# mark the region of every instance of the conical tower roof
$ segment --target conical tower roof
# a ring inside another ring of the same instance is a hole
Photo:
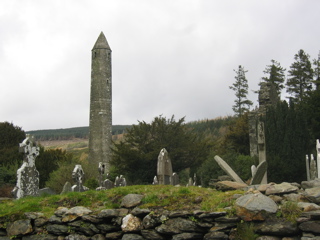
[[[104,32],[101,32],[93,48],[94,49],[109,49],[111,50],[108,43],[106,38],[104,34],[102,33]]]

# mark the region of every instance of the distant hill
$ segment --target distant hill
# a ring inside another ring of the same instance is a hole
[[[89,137],[89,127],[74,127],[76,128],[57,129],[41,130],[27,131],[26,133],[34,136],[37,141],[43,141],[64,140],[69,140],[77,138],[81,138],[86,139]],[[228,116],[226,117],[220,117],[213,119],[208,119],[195,121],[187,123],[186,124],[188,127],[193,129],[197,132],[217,137],[224,135],[226,128],[234,119],[234,117]],[[127,129],[132,127],[132,125],[112,125],[112,134],[116,138],[118,137],[114,135],[120,136],[125,133]]]
[[[69,140],[75,138],[82,138],[87,139],[89,136],[89,127],[77,127],[73,128],[58,129],[40,130],[28,131],[25,133],[33,135],[37,141],[59,140]],[[114,135],[123,134],[126,130],[126,129],[131,127],[131,125],[113,125],[112,128],[112,135]]]

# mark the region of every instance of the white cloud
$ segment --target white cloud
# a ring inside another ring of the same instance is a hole
[[[233,69],[242,64],[248,71],[247,75],[250,89],[257,90],[259,81],[266,66],[274,59],[280,62],[282,66],[288,69],[299,49],[304,49],[313,58],[317,57],[319,32],[316,25],[320,18],[318,12],[320,5],[319,1],[285,0],[281,1],[271,0],[256,1],[250,0],[241,1],[179,0],[148,1],[138,0],[126,0],[42,1],[38,0],[22,1],[3,0],[0,4],[0,28],[1,32],[0,45],[0,121],[10,121],[26,130],[36,129],[63,128],[88,125],[91,64],[91,50],[100,32],[104,31],[113,52],[113,124],[133,124],[140,120],[150,121],[160,114],[169,117],[173,114],[178,118],[185,116],[187,121],[223,116],[232,114],[233,94],[229,87],[234,81]],[[250,93],[250,99],[256,103],[257,95]]]

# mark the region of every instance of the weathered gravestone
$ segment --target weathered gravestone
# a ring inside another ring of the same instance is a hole
[[[99,184],[100,188],[101,188],[105,187],[103,185],[103,177],[105,173],[106,168],[106,164],[102,162],[99,162],[98,170],[99,174]]]
[[[318,138],[316,141],[317,158],[317,178],[320,178],[320,143]]]
[[[110,181],[112,180],[107,179],[105,181],[104,179],[104,184],[103,184],[105,189],[110,189],[114,187],[114,182]]]
[[[152,182],[153,185],[158,185],[158,183],[159,185],[158,180],[156,175],[153,180],[153,184]]]
[[[187,186],[193,186],[194,182],[193,184],[193,180],[190,176]]]
[[[71,183],[67,181],[64,185],[63,188],[63,189],[60,194],[64,194],[72,191],[72,187]]]
[[[225,172],[226,173],[235,181],[239,183],[245,183],[242,180],[233,170],[222,158],[217,155],[214,158],[215,160],[218,164]]]
[[[307,177],[307,181],[310,181],[310,168],[309,161],[309,157],[310,156],[306,155],[306,167]]]
[[[34,145],[34,141],[33,137],[28,134],[24,140],[19,146],[19,151],[24,153],[24,158],[22,166],[17,170],[17,183],[14,189],[13,188],[12,194],[18,199],[27,196],[39,196],[39,173],[36,168],[35,164],[35,160],[39,153],[40,148]]]
[[[265,161],[266,161],[266,148],[265,135],[265,131],[264,124],[261,120],[258,124],[258,140],[259,158],[259,164],[260,164]],[[266,171],[262,179],[261,183],[263,184],[267,184],[267,174]]]
[[[178,174],[174,172],[172,176],[172,185],[175,186],[180,184],[179,178]]]
[[[160,152],[158,157],[157,170],[157,175],[159,184],[169,185],[171,184],[171,180],[172,174],[173,174],[171,161],[169,157],[168,153],[164,147]]]
[[[72,177],[75,182],[77,184],[72,186],[72,191],[75,192],[82,192],[87,190],[87,189],[84,185],[83,187],[84,172],[81,165],[75,165],[75,167],[72,173]]]
[[[310,169],[310,180],[315,180],[313,179],[317,178],[317,171],[316,160],[315,162],[313,154],[311,154]]]

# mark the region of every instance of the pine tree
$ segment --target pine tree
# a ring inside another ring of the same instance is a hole
[[[320,53],[319,51],[318,58],[319,59],[315,59],[313,60],[314,70],[314,78],[315,78],[313,82],[316,86],[316,90],[320,90]]]
[[[280,63],[272,59],[271,61],[271,65],[268,65],[264,71],[263,71],[264,73],[270,75],[267,77],[263,77],[262,80],[268,83],[270,83],[274,85],[276,89],[278,95],[280,95],[282,89],[284,88],[285,74],[286,69],[282,67],[281,67]]]
[[[232,107],[233,110],[237,116],[242,116],[245,112],[249,111],[250,107],[253,103],[249,100],[247,99],[248,89],[248,82],[246,78],[245,73],[249,71],[246,71],[240,64],[238,70],[234,70],[236,74],[235,78],[236,80],[229,88],[235,91],[235,97],[236,95],[235,103]]]
[[[290,67],[289,74],[286,85],[287,87],[287,92],[292,95],[292,99],[296,102],[300,102],[306,95],[306,94],[312,90],[313,72],[313,71],[310,60],[309,61],[310,56],[304,52],[305,51],[301,49],[294,57],[295,61]]]

